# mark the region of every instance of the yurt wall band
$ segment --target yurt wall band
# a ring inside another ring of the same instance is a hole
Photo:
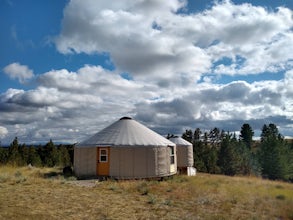
[[[177,173],[177,164],[176,145],[172,142],[136,121],[128,117],[124,117],[94,135],[88,139],[75,146],[74,151],[74,170],[77,177],[96,176],[107,176],[119,179],[125,179],[148,178],[169,176]]]

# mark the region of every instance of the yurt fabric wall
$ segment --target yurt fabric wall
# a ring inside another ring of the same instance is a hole
[[[131,118],[124,117],[110,125],[96,134],[75,146],[74,155],[74,170],[77,176],[86,176],[99,175],[99,171],[98,164],[102,161],[99,161],[99,153],[103,147],[108,154],[107,164],[109,163],[107,175],[108,176],[119,179],[144,178],[160,177],[172,175],[176,174],[177,170],[176,155],[176,145],[172,142]],[[171,156],[174,151],[175,155]],[[175,160],[171,158],[175,156]]]

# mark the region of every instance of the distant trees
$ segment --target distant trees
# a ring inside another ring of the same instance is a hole
[[[264,125],[262,129],[261,138],[261,142],[259,152],[259,159],[262,169],[262,176],[270,179],[274,179],[293,180],[293,150],[288,143],[286,143],[283,137],[279,132],[277,127],[273,123],[268,125]]]
[[[51,140],[43,146],[42,145],[36,146],[29,146],[29,147],[24,144],[19,144],[16,136],[8,148],[0,147],[0,164],[7,164],[15,166],[22,166],[30,164],[34,166],[45,166],[49,167],[58,166],[71,166],[73,161],[72,160],[73,158],[71,154],[73,154],[73,145],[66,145],[68,146],[63,145],[55,146],[52,140]]]
[[[293,142],[288,143],[280,133],[276,125],[274,124],[263,125],[261,135],[261,141],[253,141],[254,132],[249,124],[243,124],[240,131],[239,140],[235,135],[216,128],[203,132],[197,127],[193,132],[191,129],[187,130],[182,134],[182,138],[192,143],[194,151],[194,164],[198,171],[203,172],[230,175],[256,175],[271,179],[278,179],[293,182]],[[8,148],[0,147],[0,164],[8,164],[16,166],[21,166],[31,164],[34,166],[46,166],[50,167],[55,166],[71,166],[73,163],[73,145],[60,145],[56,146],[51,139],[45,145],[33,146],[28,146],[19,143],[16,136]]]
[[[0,165],[3,164],[7,164],[8,158],[8,150],[0,146]]]
[[[208,132],[203,132],[198,128],[196,128],[193,133],[192,130],[186,130],[182,135],[182,137],[193,144],[194,154],[194,162],[198,171],[210,173],[216,173],[228,175],[260,175],[266,178],[273,179],[280,179],[288,181],[293,181],[293,143],[289,144],[286,142],[274,124],[264,125],[262,130],[261,141],[253,141],[254,132],[249,124],[243,124],[240,131],[239,139],[237,139],[235,134],[231,134],[217,128],[213,128]]]
[[[37,149],[35,148],[37,147],[31,146],[29,148],[29,154],[28,158],[26,162],[27,164],[31,164],[35,166],[42,166],[43,164],[39,154],[38,153]]]
[[[260,168],[255,157],[253,152],[247,147],[246,142],[241,140],[237,140],[235,134],[232,136],[231,134],[227,133],[222,141],[219,155],[219,159],[218,163],[221,168],[221,172],[226,175],[259,175]]]
[[[251,149],[253,140],[254,132],[249,124],[246,123],[242,125],[240,133],[239,138],[249,149]]]
[[[240,173],[241,161],[241,156],[240,152],[238,148],[242,147],[244,146],[238,146],[240,145],[234,137],[233,139],[229,133],[227,134],[226,134],[221,142],[220,150],[219,151],[218,164],[221,169],[221,173],[232,176]]]
[[[73,164],[73,157],[71,161],[70,152],[70,150],[73,154],[73,148],[72,146],[69,150],[66,146],[62,145],[60,145],[59,148],[59,159],[58,161],[60,166],[64,167],[68,166],[72,166],[70,165]]]
[[[193,143],[193,133],[191,129],[190,130],[186,130],[182,135],[182,138],[190,142],[191,143]]]
[[[214,173],[219,173],[219,169],[217,165],[217,161],[218,153],[217,147],[220,142],[219,136],[220,138],[220,132],[218,128],[215,128],[209,132],[210,133],[206,132],[203,134],[204,138],[202,141],[202,133],[201,131],[198,127],[193,133],[192,130],[187,130],[182,134],[182,138],[183,138],[193,144],[194,154],[194,162],[197,169],[203,172]]]
[[[51,139],[50,140],[42,149],[42,154],[41,152],[42,157],[41,157],[44,162],[48,167],[52,167],[58,164],[59,157],[59,153],[56,148],[56,147]]]

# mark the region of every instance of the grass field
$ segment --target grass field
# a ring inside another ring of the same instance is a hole
[[[0,219],[293,219],[293,184],[275,181],[269,181],[251,177],[230,177],[217,175],[199,174],[195,177],[175,176],[171,179],[163,181],[147,181],[143,180],[131,181],[106,181],[100,182],[95,180],[85,181],[77,181],[73,178],[64,179],[58,168],[31,168],[27,167],[17,168],[4,166],[0,168]]]

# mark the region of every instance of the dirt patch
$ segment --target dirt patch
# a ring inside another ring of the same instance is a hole
[[[80,180],[68,181],[68,183],[79,186],[84,187],[95,187],[100,181],[97,179],[93,179],[95,180]]]

